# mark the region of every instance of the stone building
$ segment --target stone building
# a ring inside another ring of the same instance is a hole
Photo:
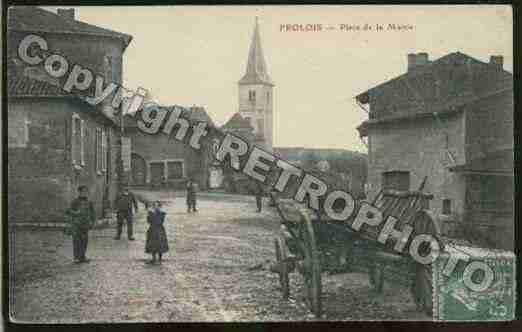
[[[224,133],[230,133],[250,143],[250,147],[255,146],[263,147],[265,142],[262,136],[254,134],[255,130],[249,119],[243,117],[241,112],[237,112],[219,129]],[[248,176],[241,172],[238,172],[233,169],[226,163],[220,165],[216,165],[216,168],[219,168],[220,177],[221,181],[216,182],[216,187],[225,189],[230,192],[248,194],[252,192],[253,181]],[[238,165],[234,167],[240,167]]]
[[[193,149],[188,143],[191,133],[187,132],[184,141],[179,141],[174,138],[176,127],[170,137],[162,133],[152,135],[142,132],[138,127],[135,119],[128,114],[125,118],[125,135],[131,139],[131,175],[128,183],[134,186],[160,187],[164,186],[179,189],[184,188],[188,176],[198,182],[200,189],[206,189],[209,184],[210,169],[208,147],[203,147],[199,150]],[[193,106],[185,109],[180,116],[191,121],[204,121],[210,126],[214,125],[211,119],[203,107]],[[162,106],[167,109],[173,109],[171,107]]]
[[[231,133],[249,142],[256,144],[256,137],[254,133],[254,129],[252,126],[250,121],[242,116],[241,113],[235,113],[220,129],[225,133]]]
[[[513,75],[503,69],[503,57],[492,55],[488,64],[461,53],[455,52],[444,56],[431,62],[426,53],[408,54],[408,68],[406,73],[370,89],[356,96],[356,100],[363,109],[369,113],[369,119],[357,127],[361,137],[367,138],[369,156],[368,181],[370,196],[374,196],[382,188],[394,188],[404,190],[416,190],[427,176],[424,191],[434,194],[430,208],[444,217],[448,224],[442,224],[448,234],[453,228],[451,222],[490,235],[488,240],[491,245],[513,248]]]
[[[9,221],[28,221],[53,222],[62,220],[64,210],[77,195],[77,186],[88,185],[90,192],[90,197],[94,202],[97,216],[101,217],[116,194],[118,181],[117,170],[120,152],[119,129],[113,109],[104,103],[95,107],[78,97],[61,90],[67,75],[60,79],[48,75],[42,64],[28,66],[18,57],[18,44],[28,34],[37,34],[47,41],[49,51],[58,52],[70,62],[89,68],[95,73],[115,82],[121,82],[122,56],[132,37],[128,35],[81,22],[76,19],[74,9],[58,10],[58,14],[36,7],[10,7],[8,13],[7,52],[8,72],[7,131]]]
[[[253,133],[256,137],[256,144],[263,146],[268,150],[272,150],[273,144],[273,92],[274,84],[268,74],[268,70],[262,49],[257,16],[250,46],[245,75],[238,81],[239,97],[239,112],[243,118],[249,122],[253,129]]]
[[[330,183],[332,180],[344,190],[348,190],[357,198],[363,198],[365,194],[364,187],[366,182],[367,172],[367,156],[362,153],[341,149],[315,148],[293,147],[274,147],[274,154],[286,161],[307,171],[314,171],[323,180],[331,186],[335,183]]]

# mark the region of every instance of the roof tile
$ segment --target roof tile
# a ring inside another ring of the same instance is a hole
[[[102,36],[121,39],[126,46],[131,42],[132,36],[127,34],[103,28],[76,20],[67,19],[59,15],[35,6],[15,6],[8,9],[8,29],[13,30],[41,32],[78,34]]]

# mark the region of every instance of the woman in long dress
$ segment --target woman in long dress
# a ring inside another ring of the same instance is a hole
[[[162,254],[169,251],[168,241],[165,229],[163,225],[166,220],[166,213],[161,206],[161,202],[157,201],[153,203],[152,208],[148,213],[147,220],[149,224],[149,228],[147,231],[145,250],[146,253],[152,254],[152,260],[148,263],[153,264],[156,262],[156,257],[157,255],[160,265],[162,261]]]

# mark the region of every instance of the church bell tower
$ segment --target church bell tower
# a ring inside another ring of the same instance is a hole
[[[254,130],[254,134],[256,138],[256,142],[271,151],[273,147],[273,89],[275,85],[269,76],[261,45],[260,33],[259,32],[258,18],[256,17],[254,29],[248,55],[248,60],[245,75],[238,81],[239,97],[239,112],[243,118],[249,121]]]

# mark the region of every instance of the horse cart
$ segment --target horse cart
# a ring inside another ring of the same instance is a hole
[[[385,279],[388,283],[405,285],[411,290],[418,310],[422,310],[431,315],[432,307],[431,268],[417,263],[406,253],[395,253],[389,244],[385,245],[377,241],[378,235],[362,229],[356,232],[346,223],[328,219],[325,213],[313,211],[305,205],[300,205],[289,199],[283,199],[272,196],[272,200],[281,219],[281,230],[275,239],[276,264],[272,268],[273,272],[279,274],[280,288],[285,299],[290,296],[290,273],[297,272],[303,281],[304,296],[312,313],[318,317],[322,314],[322,288],[321,275],[326,272],[335,273],[357,269],[367,271],[371,287],[378,293],[382,292]],[[440,231],[434,216],[428,209],[429,202],[433,196],[419,191],[406,191],[382,190],[371,203],[382,212],[383,221],[390,215],[398,218],[395,229],[403,229],[404,224],[409,224],[413,229],[412,235],[419,234],[429,234],[439,239]],[[356,213],[360,207],[360,202],[356,202]]]

